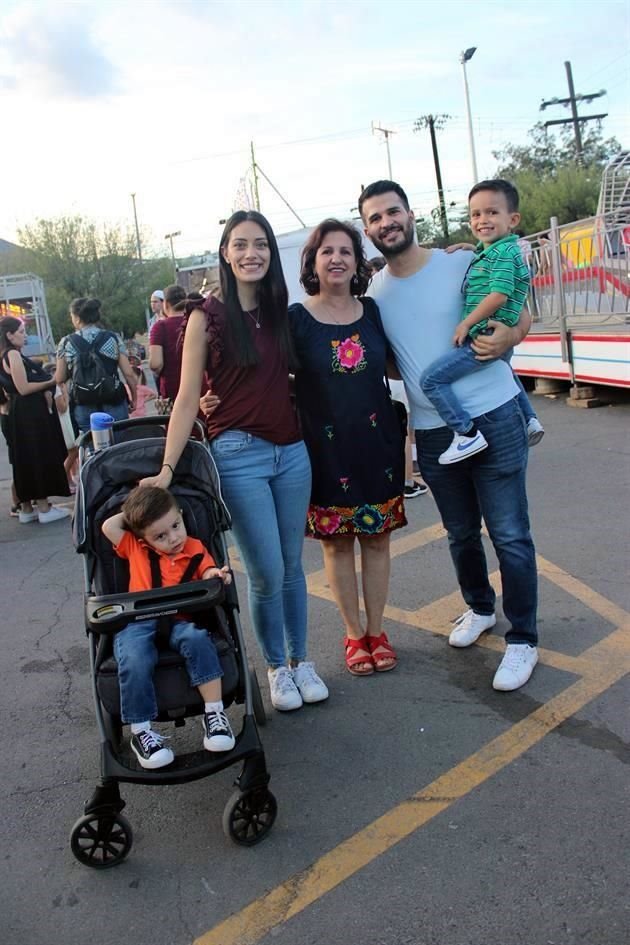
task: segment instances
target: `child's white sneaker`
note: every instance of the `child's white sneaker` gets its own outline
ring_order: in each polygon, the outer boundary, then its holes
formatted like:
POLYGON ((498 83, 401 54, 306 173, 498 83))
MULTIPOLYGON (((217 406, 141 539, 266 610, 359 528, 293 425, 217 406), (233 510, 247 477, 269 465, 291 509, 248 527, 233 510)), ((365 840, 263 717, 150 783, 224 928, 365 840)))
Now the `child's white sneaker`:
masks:
POLYGON ((146 769, 156 769, 171 764, 174 760, 174 754, 170 748, 164 747, 164 737, 153 730, 149 729, 132 734, 130 744, 133 751, 142 767, 146 769))
POLYGON ((202 721, 204 729, 204 736, 203 743, 206 750, 212 752, 224 752, 229 751, 235 747, 235 739, 228 719, 223 711, 215 709, 210 711, 205 712, 202 721))
POLYGON ((539 443, 544 436, 545 432, 543 427, 537 417, 531 417, 527 424, 528 447, 531 447, 539 443))
POLYGON ((446 465, 459 462, 487 448, 488 444, 482 432, 478 431, 474 436, 469 436, 455 433, 453 440, 448 449, 439 456, 438 462, 442 465, 446 465))

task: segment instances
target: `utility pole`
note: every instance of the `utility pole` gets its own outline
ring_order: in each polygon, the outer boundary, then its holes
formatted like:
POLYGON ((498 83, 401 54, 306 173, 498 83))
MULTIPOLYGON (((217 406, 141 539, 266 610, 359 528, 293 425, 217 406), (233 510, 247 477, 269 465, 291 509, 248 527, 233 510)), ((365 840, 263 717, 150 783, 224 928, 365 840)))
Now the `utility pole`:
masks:
POLYGON ((545 128, 555 125, 573 124, 577 163, 581 165, 583 157, 583 148, 580 123, 595 120, 600 120, 607 117, 607 113, 587 116, 578 115, 577 106, 578 102, 584 102, 588 104, 594 100, 606 94, 606 89, 584 95, 575 95, 571 64, 569 60, 564 62, 569 90, 569 97, 560 99, 556 97, 547 101, 543 100, 540 106, 540 111, 544 111, 548 107, 552 105, 562 105, 571 109, 571 118, 551 120, 544 123, 545 128))
POLYGON ((147 301, 147 291, 144 279, 144 269, 142 253, 140 233, 136 207, 136 194, 132 193, 131 195, 135 225, 136 236, 138 257, 140 268, 140 282, 144 300, 145 318, 148 331, 151 316, 147 301))
POLYGON ((250 143, 251 157, 251 163, 253 175, 255 208, 260 213, 260 205, 258 184, 257 167, 254 150, 254 144, 252 140, 250 143))
POLYGON ((460 62, 462 66, 463 77, 469 141, 473 179, 472 181, 473 185, 477 183, 479 179, 478 174, 474 138, 472 118, 469 89, 467 75, 466 65, 472 58, 478 47, 470 47, 460 53, 460 62))
POLYGON ((428 128, 430 134, 436 177, 440 210, 440 216, 444 237, 448 239, 449 235, 447 215, 436 139, 435 130, 443 128, 450 116, 445 114, 435 115, 429 114, 416 120, 414 127, 414 131, 419 131, 428 128))
POLYGON ((372 134, 379 133, 383 134, 386 146, 389 180, 393 180, 392 170, 389 137, 395 133, 393 130, 385 129, 380 124, 376 125, 372 120, 372 134))
POLYGON ((173 239, 176 237, 181 235, 181 231, 174 231, 174 232, 166 234, 164 238, 170 242, 170 247, 171 255, 174 271, 174 276, 176 282, 177 280, 178 270, 175 256, 174 252, 173 239))

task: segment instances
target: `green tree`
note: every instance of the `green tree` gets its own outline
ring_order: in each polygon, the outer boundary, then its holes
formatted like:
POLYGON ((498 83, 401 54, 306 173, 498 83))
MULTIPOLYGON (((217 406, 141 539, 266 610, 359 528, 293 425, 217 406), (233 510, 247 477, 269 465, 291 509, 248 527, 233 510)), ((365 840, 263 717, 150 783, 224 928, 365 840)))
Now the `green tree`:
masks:
POLYGON ((25 251, 20 262, 44 280, 53 334, 58 338, 72 328, 67 314, 71 298, 82 296, 98 297, 103 304, 104 321, 112 328, 128 337, 145 327, 146 294, 158 285, 172 280, 172 274, 166 275, 166 260, 148 260, 143 271, 137 260, 135 235, 132 230, 110 225, 99 225, 81 216, 67 216, 53 219, 40 219, 18 230, 18 237, 25 251), (151 278, 151 284, 143 285, 151 278))
POLYGON ((557 216, 561 224, 570 222, 593 215, 596 212, 603 165, 622 149, 615 137, 604 140, 599 126, 583 126, 583 162, 577 164, 572 128, 564 126, 557 136, 547 131, 541 122, 528 131, 529 144, 525 145, 509 145, 493 154, 498 162, 496 176, 506 178, 513 182, 519 191, 521 201, 522 229, 529 233, 548 230, 550 216, 557 216))

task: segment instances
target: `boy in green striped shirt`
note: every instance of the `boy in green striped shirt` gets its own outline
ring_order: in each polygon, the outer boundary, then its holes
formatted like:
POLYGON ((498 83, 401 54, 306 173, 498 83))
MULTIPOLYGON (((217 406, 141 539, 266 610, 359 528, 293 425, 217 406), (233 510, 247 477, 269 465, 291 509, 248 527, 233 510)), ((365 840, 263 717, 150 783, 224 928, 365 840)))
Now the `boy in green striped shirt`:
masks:
MULTIPOLYGON (((483 370, 488 363, 477 360, 470 344, 479 333, 492 333, 488 318, 513 326, 517 323, 528 294, 530 274, 513 230, 520 221, 518 192, 510 182, 498 178, 477 183, 469 193, 470 228, 479 241, 464 283, 465 300, 464 315, 453 337, 454 350, 431 364, 420 379, 421 389, 435 407, 446 424, 455 433, 451 445, 439 458, 439 463, 445 465, 461 461, 487 448, 488 443, 470 415, 464 410, 452 389, 452 384, 472 372, 483 370)), ((539 441, 544 433, 519 380, 514 376, 520 390, 518 397, 528 428, 529 446, 539 441)), ((509 362, 512 355, 511 349, 503 357, 509 362)))

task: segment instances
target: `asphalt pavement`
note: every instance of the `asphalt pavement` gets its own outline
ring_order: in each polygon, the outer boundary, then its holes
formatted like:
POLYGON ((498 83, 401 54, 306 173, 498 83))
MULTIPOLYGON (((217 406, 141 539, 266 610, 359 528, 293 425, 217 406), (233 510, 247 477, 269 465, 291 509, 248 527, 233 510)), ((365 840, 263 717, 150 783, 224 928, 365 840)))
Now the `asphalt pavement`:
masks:
MULTIPOLYGON (((106 871, 89 870, 73 859, 68 835, 98 780, 98 747, 83 621, 81 560, 72 547, 68 523, 22 525, 9 517, 8 466, 0 445, 0 584, 4 630, 0 658, 0 702, 3 718, 0 931, 3 945, 423 945, 621 945, 630 942, 629 826, 630 822, 630 600, 628 534, 630 487, 630 396, 616 396, 616 404, 592 410, 571 409, 563 399, 534 398, 547 435, 531 454, 529 481, 531 514, 540 567, 540 663, 528 685, 516 693, 495 693, 490 686, 506 627, 499 605, 496 631, 468 650, 454 650, 445 642, 450 620, 462 612, 446 542, 431 495, 408 501, 409 527, 396 533, 386 628, 401 660, 395 672, 359 679, 348 676, 342 662, 340 622, 324 578, 318 543, 306 542, 305 558, 310 594, 310 654, 331 689, 329 702, 288 714, 274 713, 261 733, 279 811, 274 829, 258 847, 237 847, 222 833, 221 816, 238 768, 182 787, 120 786, 135 842, 125 863, 106 871)), ((201 734, 188 726, 174 732, 174 748, 201 734)), ((266 673, 248 628, 249 652, 262 680, 266 673)), ((242 574, 237 575, 244 625, 248 627, 246 594, 242 574)))

